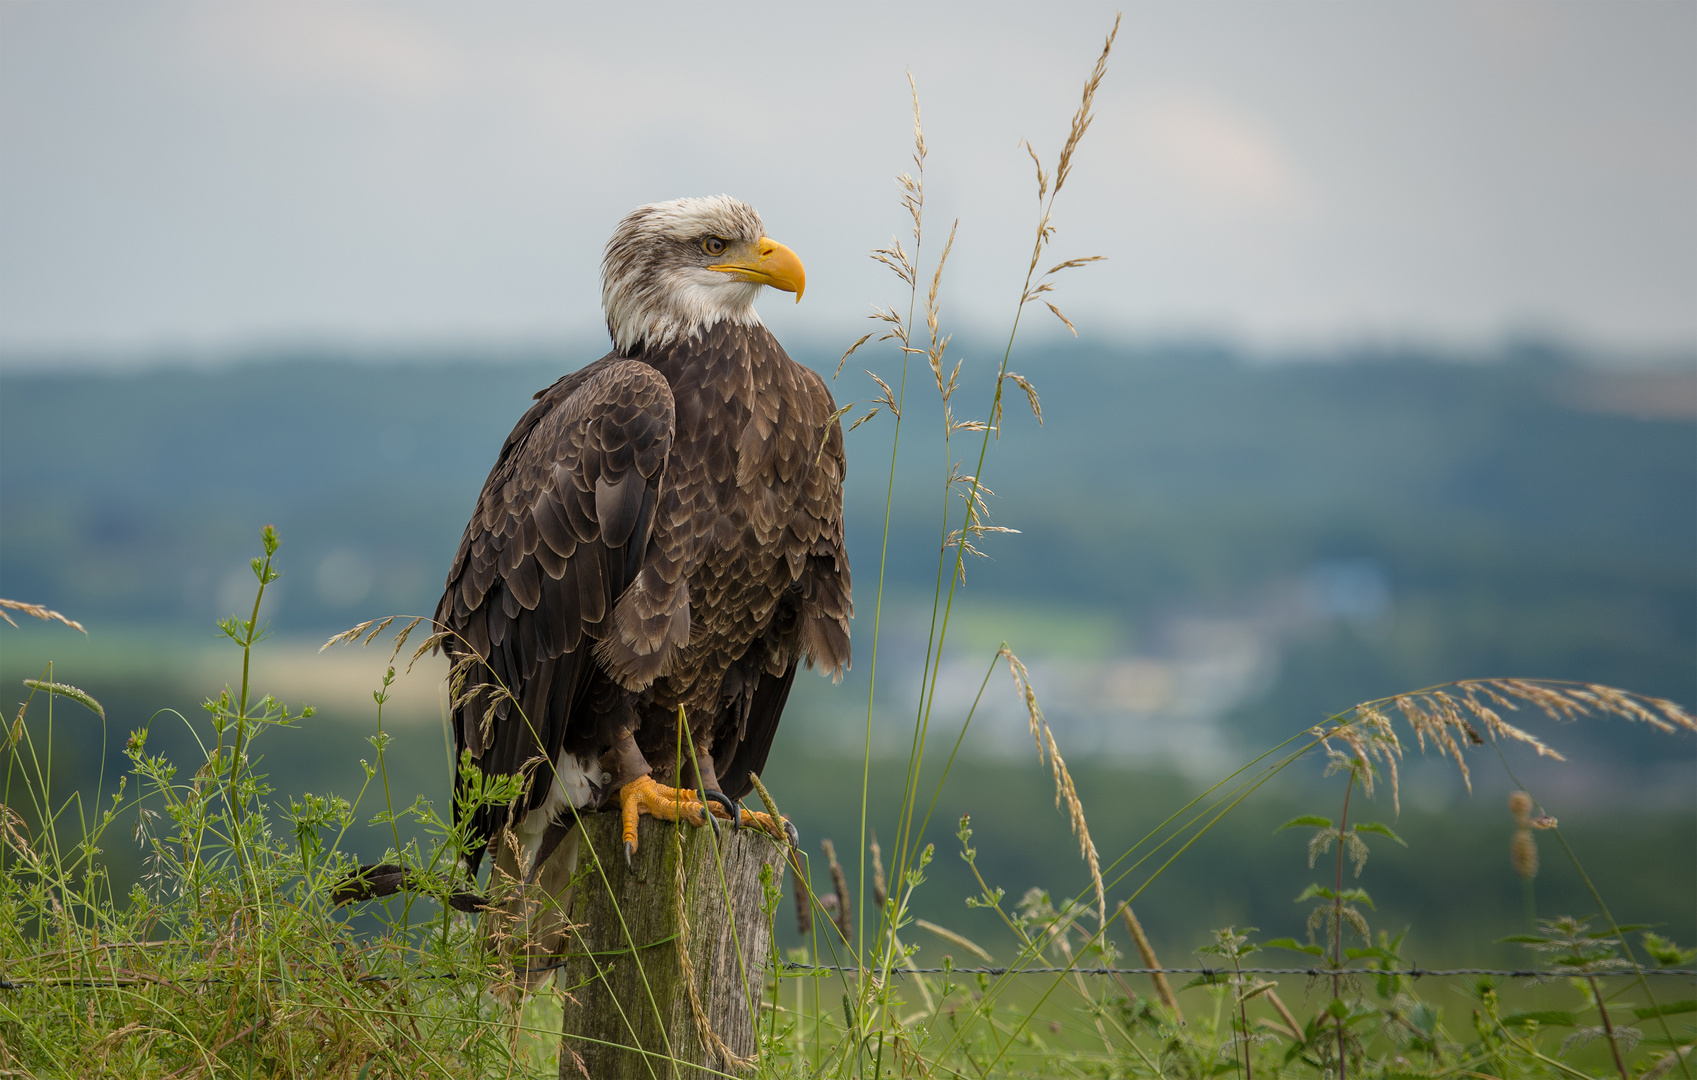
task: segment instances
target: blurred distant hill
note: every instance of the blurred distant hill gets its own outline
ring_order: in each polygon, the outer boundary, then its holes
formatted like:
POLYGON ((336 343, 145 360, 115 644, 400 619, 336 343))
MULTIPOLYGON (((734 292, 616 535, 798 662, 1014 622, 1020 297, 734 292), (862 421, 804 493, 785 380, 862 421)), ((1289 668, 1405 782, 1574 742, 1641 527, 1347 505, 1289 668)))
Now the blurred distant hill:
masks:
MULTIPOLYGON (((1082 343, 1015 356, 1043 395, 1043 427, 1016 401, 984 468, 995 521, 1021 532, 987 538, 989 560, 972 562, 948 682, 976 685, 989 654, 1004 637, 1031 662, 1059 731, 1075 750, 1207 767, 1224 741, 1263 744, 1357 700, 1457 677, 1505 674, 1589 679, 1697 703, 1697 366, 1612 370, 1536 349, 1462 362, 1420 354, 1333 356, 1322 362, 1259 363, 1223 348, 1082 343)), ((503 438, 536 391, 601 351, 560 348, 557 353, 358 363, 326 351, 220 367, 0 375, 0 595, 45 603, 96 626, 200 635, 251 592, 247 567, 260 523, 275 522, 284 537, 285 577, 271 621, 278 631, 330 631, 378 614, 430 612, 467 513, 503 438)), ((890 544, 886 671, 898 699, 917 604, 928 610, 942 527, 940 413, 929 369, 912 364, 890 544)), ((890 451, 887 414, 850 435, 849 536, 859 608, 856 677, 864 677, 890 451)), ((1596 746, 1595 764, 1666 756, 1670 745, 1618 730, 1561 732, 1566 747, 1596 746)), ((900 358, 868 351, 851 358, 835 388, 840 403, 874 395, 863 366, 896 383, 900 358)), ((956 415, 982 414, 992 351, 967 349, 956 415)), ((990 750, 1025 740, 1023 716, 1012 701, 987 707, 979 739, 990 750)), ((823 713, 864 711, 864 691, 820 697, 823 713)), ((798 355, 830 376, 836 355, 798 355)), ((1672 746, 1688 771, 1691 746, 1672 746)))

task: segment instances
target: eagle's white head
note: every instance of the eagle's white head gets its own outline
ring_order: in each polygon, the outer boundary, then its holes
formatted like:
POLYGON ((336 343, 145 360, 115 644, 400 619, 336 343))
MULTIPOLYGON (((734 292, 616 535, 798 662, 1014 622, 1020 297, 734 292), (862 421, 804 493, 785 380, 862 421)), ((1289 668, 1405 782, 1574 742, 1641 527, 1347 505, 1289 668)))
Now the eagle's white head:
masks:
POLYGON ((721 321, 757 326, 753 302, 762 285, 797 294, 798 302, 805 287, 805 273, 799 258, 787 247, 766 237, 761 219, 752 207, 727 195, 689 198, 637 207, 619 223, 607 245, 602 264, 604 313, 617 352, 628 355, 639 347, 652 348, 698 332, 721 321))

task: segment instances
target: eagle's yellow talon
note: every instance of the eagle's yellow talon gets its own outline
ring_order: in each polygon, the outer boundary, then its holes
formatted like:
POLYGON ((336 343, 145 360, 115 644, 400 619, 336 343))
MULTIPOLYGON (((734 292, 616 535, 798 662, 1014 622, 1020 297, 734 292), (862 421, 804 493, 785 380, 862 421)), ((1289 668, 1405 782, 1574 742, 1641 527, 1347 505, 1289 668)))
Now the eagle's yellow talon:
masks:
POLYGON ((638 825, 641 814, 645 814, 669 821, 684 821, 696 826, 707 824, 707 811, 693 789, 677 789, 658 784, 647 774, 623 786, 619 792, 622 821, 622 837, 628 862, 638 847, 638 825))
POLYGON ((761 829, 781 842, 794 842, 793 832, 794 828, 787 819, 782 819, 781 823, 773 819, 768 813, 760 811, 752 811, 744 809, 741 813, 742 824, 746 826, 752 825, 761 829))

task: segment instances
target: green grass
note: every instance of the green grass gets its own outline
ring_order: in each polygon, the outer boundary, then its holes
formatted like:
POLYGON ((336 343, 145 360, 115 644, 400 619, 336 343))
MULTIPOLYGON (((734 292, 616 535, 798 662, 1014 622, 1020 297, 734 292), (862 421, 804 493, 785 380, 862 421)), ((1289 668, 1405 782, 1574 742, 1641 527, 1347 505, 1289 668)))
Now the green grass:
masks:
MULTIPOLYGON (((398 822, 381 782, 394 741, 372 733, 361 788, 350 800, 280 793, 254 768, 266 743, 309 738, 331 718, 293 715, 239 676, 264 654, 256 606, 245 621, 226 622, 231 681, 197 718, 165 712, 125 739, 126 776, 108 776, 99 793, 55 789, 52 750, 98 743, 103 721, 67 695, 37 692, 8 724, 6 845, 0 855, 0 954, 13 989, 0 991, 6 1066, 33 1075, 73 1075, 460 1076, 551 1075, 557 1067, 560 992, 549 989, 516 1004, 512 968, 483 948, 477 925, 427 897, 391 901, 356 915, 329 907, 324 892, 376 845, 422 869, 439 868, 453 830, 425 803, 398 822), (112 853, 140 841, 142 875, 127 889, 114 886, 112 853), (152 751, 154 729, 193 733, 176 761, 152 751)), ((881 913, 874 908, 871 949, 789 942, 791 960, 884 961, 892 973, 873 983, 842 974, 785 974, 770 985, 759 1068, 763 1075, 900 1075, 901 1063, 931 1075, 1214 1075, 1246 1067, 1270 1075, 1308 1076, 1328 1068, 1328 1008, 1344 1010, 1353 1068, 1402 1074, 1593 1075, 1611 1059, 1597 1039, 1563 1053, 1563 1042, 1597 1020, 1587 989, 1566 984, 1378 977, 1371 966, 1398 966, 1391 945, 1419 941, 1423 926, 1364 911, 1392 936, 1344 936, 1364 972, 1332 993, 1302 978, 1274 980, 1304 1029, 1292 1039, 1263 988, 1233 1016, 1234 1001, 1260 984, 1204 982, 1179 991, 1182 1026, 1137 977, 898 975, 897 967, 978 964, 959 942, 914 924, 921 895, 949 893, 936 919, 1014 968, 1134 963, 1121 935, 1099 932, 1082 866, 1056 891, 1004 885, 1005 853, 1031 845, 1022 833, 1052 810, 1031 788, 1039 773, 1013 764, 957 774, 976 783, 940 804, 949 820, 959 799, 983 808, 974 832, 951 837, 952 819, 925 835, 937 845, 881 913)), ((1186 855, 1201 865, 1191 885, 1230 893, 1279 864, 1285 881, 1318 876, 1305 868, 1302 837, 1271 838, 1272 825, 1299 806, 1288 791, 1243 808, 1278 857, 1248 864, 1208 830, 1186 855)), ((1639 1019, 1651 1002, 1643 986, 1613 975, 1604 990, 1612 1018, 1646 1036, 1626 1058, 1636 1075, 1691 1038, 1688 1012, 1639 1019)), ((1409 870, 1384 876, 1407 890, 1408 874, 1455 857, 1455 838, 1419 836, 1446 816, 1426 814, 1395 825, 1418 845, 1407 852, 1380 837, 1363 883, 1383 898, 1374 869, 1388 858, 1409 870)), ((1138 805, 1136 832, 1147 832, 1152 805, 1183 800, 1181 781, 1151 780, 1148 802, 1126 799, 1125 776, 1080 771, 1078 788, 1100 824, 1138 805)), ((1662 835, 1616 818, 1634 837, 1608 864, 1614 877, 1655 874, 1656 848, 1690 849, 1689 834, 1662 835)), ((868 806, 899 808, 895 777, 880 769, 868 806)), ((1096 835, 1137 857, 1154 847, 1099 824, 1096 835)), ((1123 898, 1173 849, 1170 844, 1110 893, 1123 898)), ((1313 957, 1269 948, 1255 960, 1306 967, 1313 957)), ((1284 920, 1291 946, 1307 946, 1297 907, 1284 920)), ((1218 957, 1176 957, 1163 945, 1167 964, 1221 966, 1218 957)), ((1547 839, 1541 881, 1565 870, 1547 839)), ((852 781, 820 794, 852 806, 852 781)), ((1595 851, 1607 838, 1579 830, 1575 843, 1595 851)), ((1050 836, 1065 843, 1065 818, 1051 817, 1050 836)), ((1676 991, 1656 999, 1665 1008, 1685 1008, 1676 991)), ((1622 889, 1631 908, 1646 890, 1622 889)))

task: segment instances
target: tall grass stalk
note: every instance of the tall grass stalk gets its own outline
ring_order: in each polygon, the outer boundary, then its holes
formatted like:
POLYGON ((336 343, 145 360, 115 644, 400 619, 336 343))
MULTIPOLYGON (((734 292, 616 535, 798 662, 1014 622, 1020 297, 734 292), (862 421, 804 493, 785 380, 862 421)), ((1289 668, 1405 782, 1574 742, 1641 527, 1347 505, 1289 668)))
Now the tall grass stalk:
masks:
MULTIPOLYGON (((900 345, 901 367, 896 393, 874 375, 884 393, 882 404, 892 415, 893 430, 889 471, 883 517, 868 680, 867 712, 863 758, 859 836, 858 908, 860 916, 856 939, 865 941, 867 824, 873 727, 889 543, 903 412, 906 402, 908 364, 912 346, 906 329, 911 326, 917 302, 917 262, 923 250, 924 167, 926 152, 917 86, 910 71, 908 75, 914 122, 913 174, 904 173, 897 179, 903 190, 902 202, 910 217, 914 248, 911 259, 896 239, 889 248, 874 252, 874 256, 909 284, 908 311, 905 319, 892 318, 893 313, 879 317, 892 328, 879 340, 896 339, 900 345)), ((867 333, 848 348, 836 369, 839 376, 844 361, 872 336, 867 333)), ((876 407, 851 423, 850 431, 876 416, 876 407)))
MULTIPOLYGON (((1090 122, 1092 97, 1104 74, 1118 25, 1117 18, 1090 79, 1054 172, 1054 185, 1039 164, 1039 220, 1032 254, 1001 363, 997 370, 988 420, 957 420, 951 408, 961 369, 959 362, 945 375, 949 337, 940 330, 939 292, 958 226, 956 222, 931 272, 924 303, 925 337, 923 349, 915 343, 915 318, 919 303, 924 227, 924 168, 927 151, 916 84, 909 75, 914 117, 914 173, 899 176, 902 204, 910 220, 914 249, 911 256, 898 240, 872 254, 908 288, 906 316, 893 307, 875 310, 874 317, 885 326, 880 340, 894 340, 902 363, 898 391, 869 371, 883 393, 876 406, 850 427, 869 421, 881 407, 891 412, 895 422, 874 619, 872 673, 869 683, 866 734, 863 755, 860 872, 859 967, 877 970, 876 983, 885 986, 905 955, 897 937, 917 876, 923 825, 915 831, 919 791, 953 600, 974 538, 1003 529, 986 521, 981 478, 992 431, 999 431, 1004 385, 1011 378, 1026 391, 1034 413, 1042 419, 1035 392, 1027 381, 1008 370, 1023 308, 1054 288, 1048 277, 1094 259, 1070 260, 1038 278, 1037 268, 1054 233, 1051 223, 1054 201, 1070 172, 1073 156, 1090 122), (867 817, 877 661, 895 475, 906 396, 909 361, 915 355, 925 355, 940 397, 944 459, 943 510, 937 573, 918 700, 898 818, 891 896, 880 908, 876 938, 881 946, 874 958, 865 951, 867 817), (962 474, 954 454, 954 433, 964 430, 981 434, 974 474, 962 474), (959 494, 967 503, 960 529, 950 531, 950 502, 959 494)), ((1070 791, 1070 781, 1051 736, 1046 748, 1054 764, 1058 788, 1070 791)), ((1075 811, 1075 828, 1094 863, 1082 811, 1075 811)), ((955 758, 952 752, 938 781, 939 791, 955 758)), ((970 723, 970 712, 955 742, 957 752, 970 723)), ((848 349, 844 361, 869 339, 866 335, 848 349)), ((850 1008, 846 1013, 857 1028, 859 1010, 850 1008)), ((1099 889, 1098 920, 1106 917, 1099 889)), ((876 999, 881 1012, 887 1004, 887 994, 876 999)), ((1039 730, 1034 710, 1033 735, 1039 730)))

